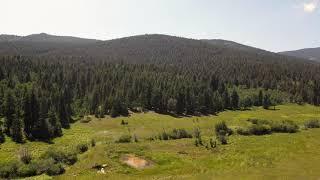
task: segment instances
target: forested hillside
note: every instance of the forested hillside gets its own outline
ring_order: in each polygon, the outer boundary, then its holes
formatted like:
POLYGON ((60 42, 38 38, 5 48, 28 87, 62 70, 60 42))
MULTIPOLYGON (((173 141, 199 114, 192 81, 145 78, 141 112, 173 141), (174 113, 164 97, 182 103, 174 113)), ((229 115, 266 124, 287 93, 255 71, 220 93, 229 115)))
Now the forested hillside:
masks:
POLYGON ((98 117, 128 115, 129 111, 152 110, 156 112, 182 116, 187 115, 201 115, 212 114, 228 109, 247 108, 251 106, 264 106, 267 110, 271 105, 280 104, 285 100, 281 93, 288 93, 290 102, 320 105, 320 65, 271 53, 262 54, 216 46, 201 41, 161 35, 145 35, 88 44, 81 47, 72 47, 45 52, 30 51, 22 56, 8 56, 3 52, 0 61, 0 114, 2 118, 3 133, 17 142, 22 142, 27 139, 49 141, 53 138, 62 135, 61 128, 69 128, 69 124, 78 118, 88 114, 94 114, 98 117), (242 92, 250 89, 255 92, 241 96, 242 92))
POLYGON ((280 52, 280 54, 288 55, 289 56, 302 58, 314 61, 320 62, 320 49, 319 47, 317 48, 311 48, 303 49, 292 51, 280 52))

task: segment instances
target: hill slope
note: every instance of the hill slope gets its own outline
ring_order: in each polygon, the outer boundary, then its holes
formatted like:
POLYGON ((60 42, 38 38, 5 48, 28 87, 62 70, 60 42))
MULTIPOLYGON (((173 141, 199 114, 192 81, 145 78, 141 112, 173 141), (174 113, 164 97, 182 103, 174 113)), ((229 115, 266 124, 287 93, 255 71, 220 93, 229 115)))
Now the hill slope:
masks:
POLYGON ((279 52, 282 54, 291 56, 296 57, 302 58, 306 59, 320 62, 320 47, 318 48, 312 48, 304 49, 293 51, 279 52))
POLYGON ((54 51, 61 49, 77 47, 87 45, 98 42, 98 40, 80 38, 68 36, 56 36, 42 33, 40 34, 35 34, 27 36, 4 35, 0 35, 0 54, 5 55, 39 55, 54 51))

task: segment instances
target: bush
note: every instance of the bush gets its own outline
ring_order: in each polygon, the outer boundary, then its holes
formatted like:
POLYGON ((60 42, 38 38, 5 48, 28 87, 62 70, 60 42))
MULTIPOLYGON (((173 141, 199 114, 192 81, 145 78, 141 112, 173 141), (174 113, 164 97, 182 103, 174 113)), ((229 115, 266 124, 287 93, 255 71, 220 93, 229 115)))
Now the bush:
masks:
POLYGON ((194 131, 195 140, 195 144, 196 146, 203 145, 201 134, 201 132, 200 128, 195 128, 194 131))
POLYGON ((192 135, 188 133, 185 129, 175 129, 169 134, 169 138, 172 139, 179 139, 188 138, 192 138, 192 135))
POLYGON ((19 153, 19 157, 22 163, 23 162, 25 164, 29 164, 31 162, 32 158, 32 157, 27 148, 26 147, 22 147, 21 149, 20 147, 19 153))
POLYGON ((120 136, 118 140, 117 139, 116 143, 130 143, 132 138, 131 135, 124 135, 120 136))
POLYGON ((80 154, 85 152, 88 151, 88 145, 83 143, 84 144, 78 144, 76 148, 77 148, 78 153, 80 153, 80 154))
POLYGON ((15 177, 17 175, 18 163, 16 162, 11 162, 9 163, 0 165, 0 178, 6 178, 15 177))
POLYGON ((76 163, 78 159, 76 154, 74 153, 69 153, 65 155, 63 161, 60 163, 64 163, 68 165, 72 165, 76 163))
POLYGON ((233 133, 232 129, 228 128, 225 122, 224 121, 217 123, 215 126, 215 134, 218 136, 222 135, 224 136, 228 136, 233 134, 233 133))
POLYGON ((24 164, 20 166, 19 167, 17 170, 17 175, 20 177, 27 177, 36 176, 37 174, 37 167, 33 164, 27 164, 29 165, 24 164))
POLYGON ((273 132, 286 133, 294 133, 298 132, 299 128, 299 126, 292 121, 285 120, 287 121, 276 122, 272 123, 271 128, 271 129, 273 132))
POLYGON ((250 126, 249 129, 249 133, 253 135, 263 135, 270 134, 272 133, 271 128, 269 125, 261 124, 254 124, 250 126))
POLYGON ((315 119, 313 120, 309 120, 305 122, 305 128, 320 128, 320 121, 315 119))
POLYGON ((91 147, 95 147, 96 146, 96 142, 95 139, 91 139, 91 147))
POLYGON ((225 135, 219 135, 217 138, 222 145, 226 145, 227 143, 227 136, 225 135))
POLYGON ((271 122, 267 120, 255 119, 256 118, 250 119, 250 117, 247 121, 251 122, 253 124, 268 124, 266 125, 271 124, 271 122))
POLYGON ((46 172, 47 175, 52 176, 63 174, 65 171, 65 170, 62 165, 63 164, 57 163, 59 164, 54 164, 49 167, 46 172))
POLYGON ((125 122, 123 119, 121 122, 121 125, 128 125, 128 122, 125 122))
POLYGON ((34 166, 36 170, 36 174, 39 175, 43 173, 47 172, 47 171, 49 168, 50 167, 54 165, 56 161, 54 159, 50 158, 48 159, 40 159, 31 163, 30 166, 34 166))
POLYGON ((75 153, 65 153, 60 151, 50 150, 43 154, 41 158, 44 159, 50 159, 54 160, 55 163, 64 163, 68 165, 71 165, 78 161, 77 156, 75 153))
POLYGON ((247 136, 252 135, 249 130, 248 128, 238 128, 237 130, 237 134, 247 136))
POLYGON ((164 129, 163 132, 159 134, 159 138, 158 136, 159 140, 169 140, 169 135, 164 129))
POLYGON ((133 139, 135 143, 139 142, 138 138, 135 133, 133 136, 133 139))

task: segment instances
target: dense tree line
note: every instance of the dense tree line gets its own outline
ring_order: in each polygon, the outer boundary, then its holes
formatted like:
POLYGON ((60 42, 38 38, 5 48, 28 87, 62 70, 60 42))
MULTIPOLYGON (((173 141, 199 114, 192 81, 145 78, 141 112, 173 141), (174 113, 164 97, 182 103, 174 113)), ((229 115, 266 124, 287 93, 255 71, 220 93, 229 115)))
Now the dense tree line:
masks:
MULTIPOLYGON (((114 62, 107 59, 96 59, 80 57, 63 57, 53 56, 37 57, 5 56, 0 58, 0 117, 4 117, 0 123, 0 143, 4 134, 11 137, 15 142, 22 142, 26 139, 47 141, 62 135, 62 128, 69 128, 74 116, 81 116, 94 113, 98 118, 108 114, 114 117, 121 115, 128 115, 128 110, 136 111, 141 110, 153 110, 160 113, 170 113, 180 115, 211 114, 228 109, 247 108, 251 106, 262 106, 266 109, 273 105, 281 102, 281 95, 274 100, 266 90, 270 89, 289 94, 292 102, 303 103, 308 103, 316 105, 320 105, 320 74, 319 65, 305 62, 284 60, 276 62, 272 59, 266 62, 263 56, 229 54, 219 60, 208 57, 206 62, 202 59, 181 61, 175 60, 170 63, 168 57, 162 57, 166 60, 162 63, 158 61, 141 63, 122 61, 114 62), (239 89, 257 89, 261 90, 244 98, 239 95, 239 89), (238 56, 238 59, 227 57, 229 56, 238 56)), ((201 57, 201 53, 193 52, 201 57)))

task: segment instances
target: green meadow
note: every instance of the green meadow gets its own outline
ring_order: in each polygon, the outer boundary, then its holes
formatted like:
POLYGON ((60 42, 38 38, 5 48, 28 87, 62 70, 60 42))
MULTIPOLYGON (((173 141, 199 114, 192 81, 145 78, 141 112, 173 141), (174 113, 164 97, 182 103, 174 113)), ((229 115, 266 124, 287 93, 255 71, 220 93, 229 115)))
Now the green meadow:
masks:
POLYGON ((63 136, 54 140, 52 144, 40 142, 28 142, 22 145, 14 143, 8 138, 5 143, 0 145, 0 163, 16 160, 20 146, 27 146, 34 159, 40 156, 49 149, 58 149, 72 152, 79 143, 89 143, 93 138, 96 142, 96 147, 90 147, 88 151, 78 156, 79 161, 75 164, 66 168, 66 172, 60 176, 50 177, 45 175, 34 178, 41 179, 51 178, 58 179, 318 179, 320 175, 320 129, 304 129, 304 122, 311 119, 320 119, 320 107, 308 105, 302 106, 290 104, 286 105, 276 106, 276 110, 265 110, 261 108, 255 108, 245 111, 226 111, 216 115, 196 117, 174 117, 167 115, 162 115, 151 112, 134 114, 128 117, 111 118, 107 117, 100 119, 94 118, 88 123, 75 122, 71 128, 63 132, 63 136), (182 128, 191 132, 198 127, 201 131, 205 143, 215 136, 214 131, 214 125, 218 122, 225 121, 234 131, 238 127, 244 127, 248 125, 248 118, 255 118, 275 121, 288 120, 296 122, 300 127, 299 132, 291 134, 285 133, 277 133, 261 136, 243 136, 235 134, 229 136, 227 145, 218 144, 216 148, 208 149, 203 146, 198 147, 194 145, 195 139, 184 139, 163 141, 159 140, 150 141, 149 139, 164 131, 169 131, 175 128, 182 128), (150 167, 140 170, 129 167, 120 161, 121 157, 127 154, 132 154, 150 160, 154 164, 150 167), (138 138, 138 142, 124 143, 114 143, 119 137, 127 134, 134 135, 138 138), (105 174, 98 173, 93 167, 100 164, 106 164, 105 174), (128 122, 128 125, 121 125, 121 121, 128 122))

